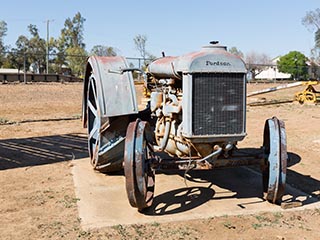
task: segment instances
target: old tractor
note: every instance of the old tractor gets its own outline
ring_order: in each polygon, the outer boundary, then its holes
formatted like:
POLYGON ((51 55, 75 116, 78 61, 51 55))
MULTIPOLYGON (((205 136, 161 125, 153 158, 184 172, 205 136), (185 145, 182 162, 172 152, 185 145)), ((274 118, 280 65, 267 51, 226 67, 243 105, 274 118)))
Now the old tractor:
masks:
POLYGON ((149 64, 147 71, 129 67, 125 57, 102 57, 92 56, 87 61, 83 97, 83 126, 88 128, 88 146, 91 164, 95 170, 107 173, 124 169, 127 195, 131 206, 142 210, 151 206, 154 197, 155 181, 155 172, 160 169, 165 170, 176 169, 185 171, 196 170, 209 170, 222 167, 231 167, 249 165, 260 165, 262 172, 264 197, 271 203, 276 203, 280 202, 284 193, 287 163, 286 138, 284 122, 274 117, 266 120, 264 129, 263 144, 258 154, 243 154, 237 147, 237 142, 243 140, 246 135, 246 67, 242 59, 229 53, 226 48, 216 42, 212 42, 199 51, 177 57, 162 57, 149 64), (144 77, 145 88, 150 92, 150 98, 145 109, 139 111, 138 107, 132 71, 140 71, 144 77))

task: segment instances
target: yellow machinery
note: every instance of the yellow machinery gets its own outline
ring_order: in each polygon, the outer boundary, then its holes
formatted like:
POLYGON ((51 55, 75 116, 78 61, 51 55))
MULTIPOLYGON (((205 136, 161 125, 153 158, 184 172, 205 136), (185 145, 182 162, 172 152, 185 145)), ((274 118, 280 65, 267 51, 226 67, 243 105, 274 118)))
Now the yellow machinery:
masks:
POLYGON ((315 103, 320 102, 320 92, 316 90, 313 86, 319 84, 320 82, 318 81, 308 81, 304 82, 302 81, 298 81, 300 82, 296 82, 269 88, 260 90, 253 92, 247 94, 247 97, 249 97, 266 93, 280 90, 290 88, 297 87, 302 85, 306 85, 306 88, 302 91, 297 92, 294 97, 294 100, 299 102, 300 104, 309 103, 315 103))
POLYGON ((316 91, 314 87, 312 86, 319 84, 319 82, 317 81, 307 81, 309 82, 304 82, 303 85, 306 85, 306 88, 302 91, 296 93, 295 96, 295 100, 299 102, 300 104, 309 103, 315 103, 320 102, 320 92, 316 91))

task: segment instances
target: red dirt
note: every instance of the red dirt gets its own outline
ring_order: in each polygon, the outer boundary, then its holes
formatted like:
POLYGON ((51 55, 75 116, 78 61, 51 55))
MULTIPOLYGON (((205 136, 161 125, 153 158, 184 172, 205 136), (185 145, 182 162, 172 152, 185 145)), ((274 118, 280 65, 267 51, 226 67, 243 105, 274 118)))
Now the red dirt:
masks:
MULTIPOLYGON (((127 226, 117 225, 113 227, 82 231, 76 203, 82 199, 76 199, 71 172, 71 159, 80 159, 88 156, 86 145, 86 130, 81 127, 80 119, 68 121, 53 121, 0 125, 0 233, 0 239, 159 239, 320 239, 319 227, 320 223, 320 209, 307 210, 301 211, 297 208, 289 211, 273 213, 262 213, 245 216, 226 216, 202 220, 166 223, 162 224, 155 222, 149 225, 135 225, 127 226)), ((259 147, 262 143, 262 133, 265 119, 275 115, 284 120, 286 125, 290 158, 288 170, 288 183, 315 197, 320 199, 320 167, 319 163, 320 145, 320 130, 319 126, 320 112, 319 105, 300 105, 296 103, 254 107, 247 108, 247 131, 248 135, 244 141, 239 143, 239 147, 259 147)), ((18 122, 22 120, 79 117, 81 113, 82 84, 56 84, 0 85, 0 122, 18 122)), ((300 89, 296 88, 266 94, 260 96, 269 99, 293 98, 293 94, 300 89)), ((268 87, 271 84, 248 84, 248 92, 268 87)))

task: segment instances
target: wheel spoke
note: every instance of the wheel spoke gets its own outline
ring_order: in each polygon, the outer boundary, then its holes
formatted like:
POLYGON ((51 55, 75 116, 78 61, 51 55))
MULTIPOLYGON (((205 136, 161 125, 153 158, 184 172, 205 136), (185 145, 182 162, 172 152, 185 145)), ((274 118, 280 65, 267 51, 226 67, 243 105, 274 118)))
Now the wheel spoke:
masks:
POLYGON ((99 157, 98 152, 100 145, 100 137, 101 117, 100 115, 98 102, 96 85, 95 80, 93 76, 92 75, 89 79, 88 88, 87 103, 88 125, 88 141, 90 156, 90 161, 94 168, 96 168, 99 162, 99 157))
POLYGON ((90 77, 90 84, 92 88, 93 94, 95 96, 93 96, 97 103, 98 98, 97 100, 96 86, 95 83, 95 79, 92 77, 90 77))
POLYGON ((95 119, 91 130, 89 134, 89 139, 93 138, 93 136, 96 140, 99 137, 100 125, 98 120, 96 119, 95 119))
POLYGON ((89 99, 88 102, 88 107, 91 112, 94 116, 95 117, 97 118, 98 116, 98 111, 97 110, 93 105, 89 99))

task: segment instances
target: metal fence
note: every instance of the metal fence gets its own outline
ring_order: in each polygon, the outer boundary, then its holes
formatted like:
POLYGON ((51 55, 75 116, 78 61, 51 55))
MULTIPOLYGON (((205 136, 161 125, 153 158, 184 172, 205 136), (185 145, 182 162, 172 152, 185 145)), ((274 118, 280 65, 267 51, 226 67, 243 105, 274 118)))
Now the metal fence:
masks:
MULTIPOLYGON (((0 82, 11 82, 16 81, 20 82, 59 81, 79 81, 84 75, 86 61, 88 57, 87 55, 78 55, 56 54, 52 53, 48 55, 44 53, 36 53, 6 52, 2 52, 0 55, 0 67, 5 68, 7 66, 16 68, 16 72, 14 73, 0 71, 0 82)), ((276 72, 277 64, 247 64, 248 74, 248 80, 252 79, 254 80, 256 75, 261 72, 272 68, 276 72)), ((294 76, 290 76, 284 79, 278 79, 275 73, 273 74, 272 79, 265 79, 268 80, 287 80, 290 78, 300 80, 304 78, 319 79, 320 75, 320 71, 319 66, 303 66, 303 68, 308 68, 308 77, 298 75, 294 76)), ((129 67, 143 69, 153 60, 151 59, 145 59, 137 57, 126 57, 129 67)), ((134 76, 139 79, 139 74, 135 73, 134 76)), ((294 66, 298 68, 300 66, 294 66)))
POLYGON ((20 73, 0 73, 0 82, 5 83, 21 82, 25 83, 32 82, 80 82, 84 79, 77 77, 68 75, 56 74, 46 74, 20 73))

